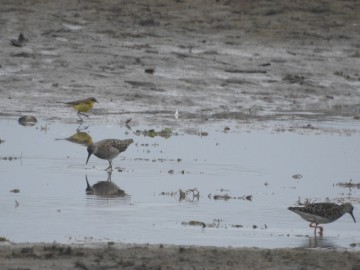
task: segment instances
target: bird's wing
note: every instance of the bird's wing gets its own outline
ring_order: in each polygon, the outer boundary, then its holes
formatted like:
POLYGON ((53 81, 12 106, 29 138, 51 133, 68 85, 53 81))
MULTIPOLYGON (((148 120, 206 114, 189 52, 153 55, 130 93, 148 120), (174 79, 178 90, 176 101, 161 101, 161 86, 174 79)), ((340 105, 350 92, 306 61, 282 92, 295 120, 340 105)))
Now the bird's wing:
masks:
POLYGON ((122 152, 126 150, 128 146, 129 145, 121 141, 117 140, 112 140, 111 143, 111 147, 115 148, 116 149, 120 152, 122 152))
POLYGON ((82 99, 84 100, 80 100, 64 103, 68 105, 75 106, 81 104, 82 104, 86 103, 85 104, 89 103, 89 100, 87 99, 82 99))

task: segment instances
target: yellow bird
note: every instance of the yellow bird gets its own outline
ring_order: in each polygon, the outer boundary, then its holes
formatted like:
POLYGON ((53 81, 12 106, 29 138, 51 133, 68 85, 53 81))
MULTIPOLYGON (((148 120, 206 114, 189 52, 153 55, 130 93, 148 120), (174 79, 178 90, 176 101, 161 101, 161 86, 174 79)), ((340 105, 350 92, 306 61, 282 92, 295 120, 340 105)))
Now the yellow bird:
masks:
POLYGON ((89 111, 93 108, 95 102, 99 102, 93 97, 91 97, 89 98, 75 101, 64 103, 69 106, 70 106, 76 110, 79 117, 82 122, 83 120, 81 117, 81 115, 85 116, 88 118, 90 117, 86 114, 85 113, 89 111))

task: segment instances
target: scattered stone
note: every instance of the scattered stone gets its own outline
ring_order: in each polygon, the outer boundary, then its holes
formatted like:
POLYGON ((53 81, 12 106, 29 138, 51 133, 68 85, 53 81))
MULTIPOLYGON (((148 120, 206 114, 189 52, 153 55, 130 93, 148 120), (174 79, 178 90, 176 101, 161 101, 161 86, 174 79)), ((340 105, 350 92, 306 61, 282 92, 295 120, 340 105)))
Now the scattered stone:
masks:
POLYGON ((303 76, 288 74, 281 80, 286 81, 292 84, 296 83, 303 84, 305 79, 303 76))
POLYGON ((182 222, 181 224, 185 226, 187 225, 190 226, 200 226, 204 228, 206 227, 206 224, 204 222, 198 221, 191 221, 187 222, 182 222))
POLYGON ((145 73, 152 74, 154 74, 155 70, 154 68, 147 68, 146 70, 145 68, 145 73))
POLYGON ((16 47, 21 47, 28 41, 22 33, 20 33, 18 37, 18 39, 11 39, 10 41, 11 45, 15 46, 16 47))
POLYGON ((0 155, 0 159, 3 160, 8 160, 9 161, 16 160, 19 158, 14 156, 9 156, 1 157, 0 155))
POLYGON ((38 120, 37 121, 36 117, 27 115, 25 116, 23 116, 18 119, 19 124, 23 126, 34 126, 36 124, 38 120))
POLYGON ((297 179, 297 180, 302 178, 304 177, 300 174, 296 174, 292 176, 292 178, 297 179))
POLYGON ((236 228, 242 228, 245 226, 238 224, 233 224, 235 225, 231 225, 231 227, 236 228))
POLYGON ((215 200, 226 200, 224 201, 231 199, 232 199, 234 198, 226 194, 223 195, 214 195, 213 198, 215 200))

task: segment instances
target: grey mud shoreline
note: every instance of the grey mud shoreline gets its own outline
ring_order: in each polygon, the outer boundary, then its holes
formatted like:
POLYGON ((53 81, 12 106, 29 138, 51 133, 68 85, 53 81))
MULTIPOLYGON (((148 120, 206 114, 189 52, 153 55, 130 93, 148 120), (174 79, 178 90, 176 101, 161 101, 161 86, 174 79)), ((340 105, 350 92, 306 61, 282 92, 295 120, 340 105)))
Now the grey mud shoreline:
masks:
POLYGON ((119 244, 110 242, 106 244, 67 245, 38 243, 34 244, 6 244, 0 246, 0 269, 89 269, 210 269, 353 269, 360 269, 360 252, 355 252, 318 249, 268 249, 246 248, 231 248, 186 246, 143 245, 119 244))

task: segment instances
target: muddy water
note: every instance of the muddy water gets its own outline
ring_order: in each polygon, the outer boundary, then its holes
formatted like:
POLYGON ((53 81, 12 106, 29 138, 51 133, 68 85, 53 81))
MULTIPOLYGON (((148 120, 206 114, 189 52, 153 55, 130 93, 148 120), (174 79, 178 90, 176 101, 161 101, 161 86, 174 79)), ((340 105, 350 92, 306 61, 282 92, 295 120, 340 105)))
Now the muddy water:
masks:
MULTIPOLYGON (((129 243, 157 243, 252 247, 341 247, 350 248, 350 244, 360 242, 358 223, 354 223, 348 214, 336 222, 325 225, 324 237, 315 237, 308 224, 297 215, 287 210, 287 206, 293 206, 300 200, 343 202, 350 201, 355 207, 354 215, 360 221, 359 189, 345 189, 335 184, 343 182, 359 183, 360 169, 359 165, 360 147, 359 133, 345 134, 326 134, 266 131, 236 132, 231 129, 227 132, 219 126, 190 135, 179 130, 168 139, 158 136, 151 138, 142 134, 134 134, 136 130, 148 130, 150 127, 135 127, 131 130, 117 125, 92 125, 81 131, 77 131, 78 124, 48 123, 40 120, 35 126, 25 127, 18 124, 17 119, 1 119, 0 124, 0 139, 5 141, 0 144, 1 187, 0 192, 0 235, 16 242, 54 241, 61 242, 118 241, 129 243), (89 163, 85 165, 87 154, 84 144, 69 141, 70 137, 77 134, 85 142, 91 138, 95 141, 105 138, 133 138, 135 142, 112 163, 115 169, 110 176, 104 170, 108 165, 106 161, 91 157, 89 163), (86 193, 87 183, 93 185, 100 181, 106 185, 109 176, 113 185, 127 194, 115 195, 103 195, 101 191, 86 193), (180 197, 179 189, 188 192, 180 197)), ((356 123, 344 123, 355 131, 360 129, 356 123)), ((328 123, 327 125, 339 128, 340 123, 328 123)), ((166 127, 159 126, 154 130, 160 130, 166 127)))

